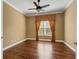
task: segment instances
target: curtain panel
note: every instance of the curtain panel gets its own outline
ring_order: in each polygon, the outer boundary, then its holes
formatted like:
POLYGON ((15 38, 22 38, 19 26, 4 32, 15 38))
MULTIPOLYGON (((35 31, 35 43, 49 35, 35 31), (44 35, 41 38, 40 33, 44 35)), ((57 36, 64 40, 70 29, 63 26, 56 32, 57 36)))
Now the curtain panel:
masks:
POLYGON ((50 15, 38 16, 35 17, 36 21, 35 19, 36 29, 36 40, 39 40, 38 36, 39 38, 38 33, 40 25, 40 21, 43 20, 48 20, 49 22, 52 34, 52 40, 50 41, 55 42, 55 21, 56 17, 55 16, 57 15, 54 14, 52 15, 50 15))

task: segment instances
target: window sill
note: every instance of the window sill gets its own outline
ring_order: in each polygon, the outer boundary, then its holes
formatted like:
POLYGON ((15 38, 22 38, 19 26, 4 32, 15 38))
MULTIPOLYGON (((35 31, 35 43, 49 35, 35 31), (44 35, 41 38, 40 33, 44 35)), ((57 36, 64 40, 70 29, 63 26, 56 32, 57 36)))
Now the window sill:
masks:
POLYGON ((38 35, 41 36, 52 36, 50 35, 38 35))

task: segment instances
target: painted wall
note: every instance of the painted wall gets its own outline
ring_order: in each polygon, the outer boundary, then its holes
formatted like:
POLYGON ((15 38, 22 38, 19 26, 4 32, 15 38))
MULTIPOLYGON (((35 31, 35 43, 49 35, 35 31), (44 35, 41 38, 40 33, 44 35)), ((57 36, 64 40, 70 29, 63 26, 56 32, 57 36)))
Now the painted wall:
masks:
POLYGON ((29 17, 29 20, 27 20, 27 38, 35 38, 36 37, 36 33, 35 24, 35 17, 29 17))
POLYGON ((76 42, 77 38, 77 18, 76 20, 77 16, 77 12, 75 11, 77 11, 76 4, 76 0, 73 1, 73 2, 68 8, 65 12, 65 40, 72 48, 76 49, 76 45, 73 43, 76 42))
POLYGON ((3 4, 3 47, 5 47, 13 44, 24 39, 26 36, 26 17, 20 13, 10 6, 8 4, 4 3, 3 4))
POLYGON ((56 31, 56 33, 55 31, 56 35, 56 40, 64 40, 64 14, 62 13, 60 14, 56 14, 56 29, 55 27, 56 31))
MULTIPOLYGON (((55 31, 56 35, 56 40, 63 40, 64 38, 64 14, 56 14, 56 33, 55 31)), ((29 20, 27 20, 28 24, 27 22, 27 38, 35 38, 36 36, 35 32, 36 33, 35 29, 36 31, 35 26, 35 17, 29 17, 29 20)))

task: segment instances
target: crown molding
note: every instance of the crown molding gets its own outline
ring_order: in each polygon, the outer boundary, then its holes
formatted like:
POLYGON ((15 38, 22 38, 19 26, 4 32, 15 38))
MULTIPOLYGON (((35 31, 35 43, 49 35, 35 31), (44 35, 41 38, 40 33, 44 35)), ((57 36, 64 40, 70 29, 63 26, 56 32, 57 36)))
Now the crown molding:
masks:
POLYGON ((64 11, 56 12, 54 12, 50 11, 52 12, 48 12, 37 14, 33 15, 35 14, 27 14, 22 11, 11 4, 6 0, 3 0, 4 2, 13 8, 17 11, 26 16, 34 16, 43 15, 52 14, 63 13, 71 4, 74 0, 70 0, 70 1, 64 9, 64 11))
POLYGON ((3 2, 4 2, 13 8, 17 11, 24 15, 25 15, 24 12, 14 6, 6 0, 3 0, 3 2))
POLYGON ((53 14, 64 13, 64 11, 55 12, 51 11, 52 12, 48 12, 36 14, 37 13, 33 14, 27 14, 27 16, 37 16, 46 15, 53 14))
POLYGON ((65 10, 71 5, 74 0, 70 0, 70 1, 64 9, 65 10))

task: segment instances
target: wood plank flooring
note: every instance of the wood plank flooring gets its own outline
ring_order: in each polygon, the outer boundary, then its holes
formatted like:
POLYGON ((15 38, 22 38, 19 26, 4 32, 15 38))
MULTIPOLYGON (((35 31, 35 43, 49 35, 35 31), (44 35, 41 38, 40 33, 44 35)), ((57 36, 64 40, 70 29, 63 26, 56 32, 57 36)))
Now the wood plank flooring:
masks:
POLYGON ((54 43, 50 42, 38 41, 33 41, 27 40, 29 41, 26 41, 9 49, 3 52, 3 59, 77 59, 75 57, 75 53, 71 50, 63 43, 54 43))

